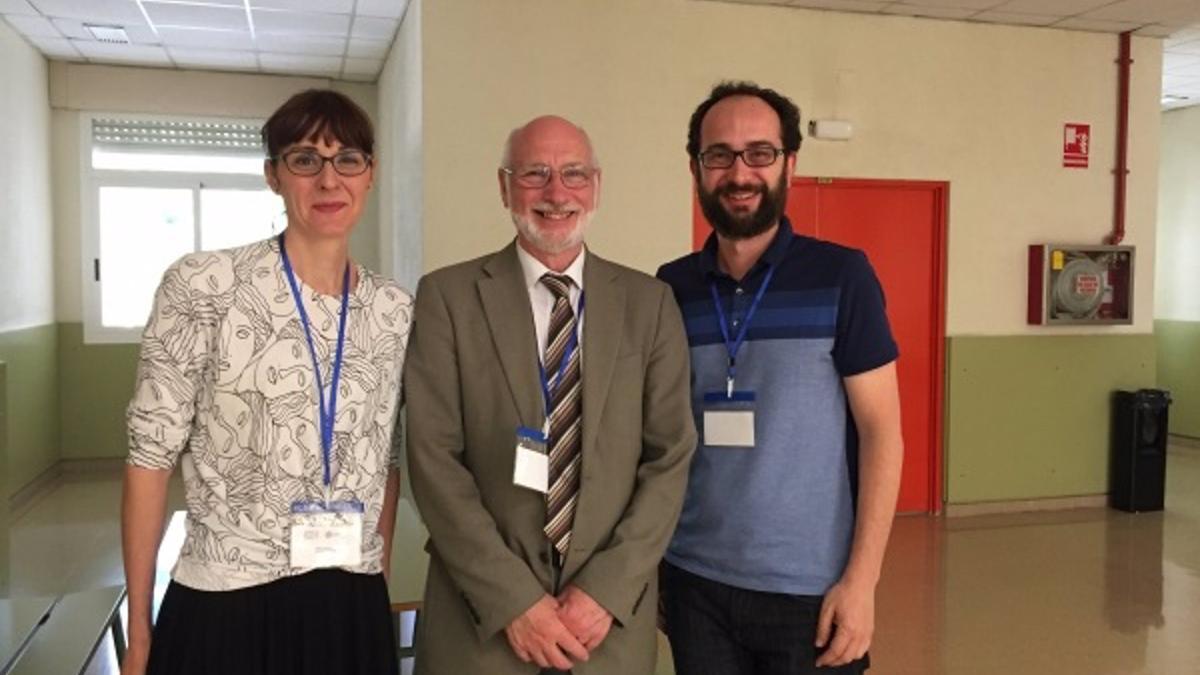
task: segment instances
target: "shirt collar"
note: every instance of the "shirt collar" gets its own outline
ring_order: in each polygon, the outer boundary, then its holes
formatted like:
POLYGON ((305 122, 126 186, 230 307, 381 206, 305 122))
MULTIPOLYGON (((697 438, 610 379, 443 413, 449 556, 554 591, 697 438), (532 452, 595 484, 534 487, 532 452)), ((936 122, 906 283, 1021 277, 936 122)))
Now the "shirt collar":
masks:
MULTIPOLYGON (((774 237, 769 245, 760 258, 747 274, 748 277, 757 273, 767 266, 775 266, 782 262, 795 235, 790 221, 786 216, 782 216, 774 237)), ((717 258, 718 241, 714 231, 709 235, 702 248, 698 259, 701 271, 708 277, 728 277, 719 268, 717 258)))
MULTIPOLYGON (((516 245, 518 258, 522 269, 527 289, 532 290, 539 282, 542 276, 548 273, 555 273, 543 264, 521 246, 519 241, 516 245)), ((587 248, 583 248, 573 261, 561 274, 568 276, 574 283, 576 287, 582 290, 583 286, 583 271, 587 248)))

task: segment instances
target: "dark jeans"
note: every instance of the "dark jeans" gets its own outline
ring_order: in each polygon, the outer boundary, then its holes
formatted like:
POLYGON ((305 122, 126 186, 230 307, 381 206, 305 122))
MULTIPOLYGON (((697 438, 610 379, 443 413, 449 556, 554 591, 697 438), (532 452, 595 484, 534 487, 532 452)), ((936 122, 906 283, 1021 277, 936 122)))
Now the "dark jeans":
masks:
POLYGON ((869 656, 837 668, 816 668, 815 663, 819 653, 814 644, 822 597, 788 595, 745 590, 706 579, 664 562, 660 582, 664 605, 666 626, 677 675, 861 675, 869 666, 869 656))

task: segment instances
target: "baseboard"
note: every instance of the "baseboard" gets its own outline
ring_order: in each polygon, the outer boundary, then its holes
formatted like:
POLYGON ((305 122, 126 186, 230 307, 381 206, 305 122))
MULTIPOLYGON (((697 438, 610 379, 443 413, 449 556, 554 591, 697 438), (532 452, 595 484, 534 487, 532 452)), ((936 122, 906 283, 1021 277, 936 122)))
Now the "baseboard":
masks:
POLYGON ((14 518, 24 514, 41 496, 53 490, 65 480, 87 476, 119 476, 125 462, 123 458, 61 460, 52 465, 12 495, 9 499, 10 515, 14 518))
POLYGON ((64 459, 59 463, 64 473, 70 475, 102 473, 107 474, 121 471, 126 463, 125 458, 101 458, 97 459, 64 459))
POLYGON ((954 517, 1046 511, 1055 511, 1088 508, 1098 508, 1108 506, 1108 494, 1090 495, 1022 500, 1011 500, 956 504, 946 504, 944 511, 946 517, 954 517))
POLYGON ((1200 449, 1200 438, 1175 434, 1170 434, 1168 438, 1168 445, 1179 448, 1196 449, 1200 449))
POLYGON ((22 487, 13 493, 9 499, 10 515, 14 519, 23 514, 25 510, 35 502, 37 498, 57 485, 61 480, 63 473, 62 462, 56 462, 22 487))

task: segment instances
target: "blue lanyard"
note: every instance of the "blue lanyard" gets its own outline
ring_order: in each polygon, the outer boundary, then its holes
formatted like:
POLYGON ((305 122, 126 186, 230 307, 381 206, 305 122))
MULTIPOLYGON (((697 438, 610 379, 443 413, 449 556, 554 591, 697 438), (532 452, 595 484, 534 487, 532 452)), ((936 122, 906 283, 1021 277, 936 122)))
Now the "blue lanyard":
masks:
POLYGON ((284 232, 278 236, 282 261, 303 326, 313 364, 318 403, 324 473, 323 478, 324 485, 328 487, 331 483, 330 455, 332 446, 337 404, 338 386, 340 379, 345 337, 350 279, 350 266, 348 260, 344 272, 337 344, 330 387, 329 403, 327 407, 322 383, 317 355, 310 327, 310 322, 302 301, 302 296, 284 244, 284 232))
POLYGON ((710 282, 710 288, 722 336, 726 346, 728 356, 727 369, 727 381, 726 396, 732 399, 736 365, 736 357, 747 335, 751 321, 770 283, 776 267, 770 266, 746 314, 741 327, 735 339, 731 340, 728 322, 720 301, 716 283, 710 282))
POLYGON ((579 332, 585 306, 585 294, 581 291, 575 318, 575 329, 570 336, 559 365, 553 378, 548 379, 544 367, 539 358, 538 364, 540 381, 544 397, 546 416, 548 420, 551 410, 552 393, 556 393, 561 383, 572 355, 579 343, 579 332))

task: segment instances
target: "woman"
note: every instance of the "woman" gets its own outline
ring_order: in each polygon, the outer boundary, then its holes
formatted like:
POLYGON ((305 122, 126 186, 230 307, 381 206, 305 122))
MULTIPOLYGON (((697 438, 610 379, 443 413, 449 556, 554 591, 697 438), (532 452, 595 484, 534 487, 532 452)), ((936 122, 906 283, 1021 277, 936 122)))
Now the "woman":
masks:
POLYGON ((365 112, 345 96, 325 89, 293 95, 263 126, 266 183, 286 202, 287 228, 280 236, 238 248, 187 255, 165 272, 143 339, 135 393, 128 410, 130 446, 123 502, 123 546, 129 598, 129 642, 122 673, 342 675, 395 673, 397 662, 385 579, 399 483, 393 428, 397 413, 401 369, 410 322, 411 298, 399 285, 349 261, 349 237, 361 214, 374 177, 373 130, 365 112), (155 558, 164 516, 168 478, 176 462, 181 463, 188 508, 185 542, 153 630, 150 617, 155 558))

